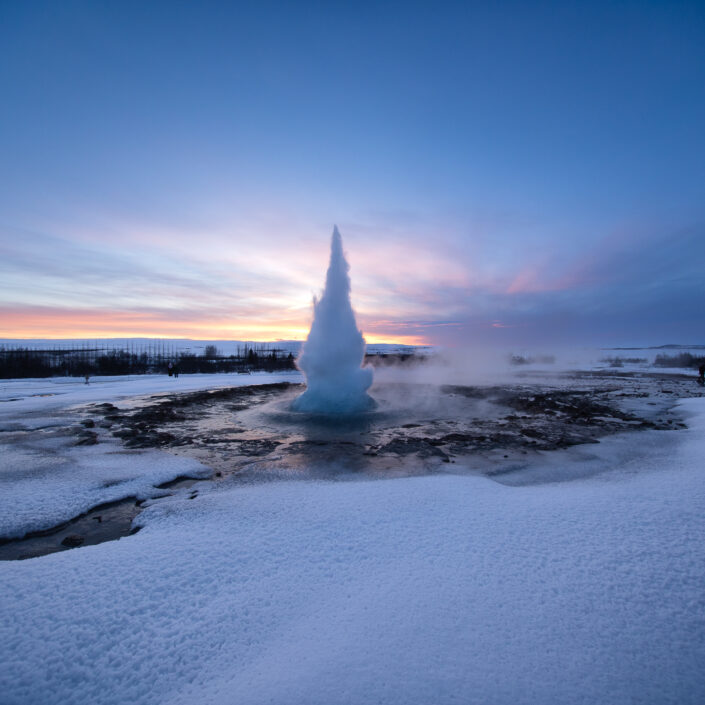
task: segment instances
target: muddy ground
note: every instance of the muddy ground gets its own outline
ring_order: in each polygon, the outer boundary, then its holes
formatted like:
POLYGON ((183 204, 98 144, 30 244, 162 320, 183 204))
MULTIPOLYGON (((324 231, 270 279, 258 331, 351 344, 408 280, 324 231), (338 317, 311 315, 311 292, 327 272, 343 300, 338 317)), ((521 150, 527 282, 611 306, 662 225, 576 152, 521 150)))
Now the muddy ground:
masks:
MULTIPOLYGON (((327 417, 289 412, 290 403, 303 389, 302 385, 283 383, 137 398, 117 406, 108 403, 83 407, 80 422, 56 431, 74 435, 76 445, 91 445, 117 438, 127 449, 155 448, 196 458, 212 469, 211 482, 259 482, 283 479, 352 479, 356 477, 383 478, 443 472, 476 472, 499 477, 506 466, 525 462, 530 473, 530 457, 579 444, 593 443, 610 434, 648 429, 673 430, 686 427, 673 408, 678 398, 701 395, 692 376, 643 373, 587 372, 561 376, 527 375, 508 385, 482 386, 402 384, 376 385, 371 392, 379 404, 376 410, 353 417, 327 417)), ((12 540, 0 540, 0 559, 25 558, 126 536, 135 531, 133 521, 141 507, 134 497, 98 507, 56 528, 12 540)), ((156 496, 180 491, 197 500, 199 482, 186 477, 155 489, 156 496)))

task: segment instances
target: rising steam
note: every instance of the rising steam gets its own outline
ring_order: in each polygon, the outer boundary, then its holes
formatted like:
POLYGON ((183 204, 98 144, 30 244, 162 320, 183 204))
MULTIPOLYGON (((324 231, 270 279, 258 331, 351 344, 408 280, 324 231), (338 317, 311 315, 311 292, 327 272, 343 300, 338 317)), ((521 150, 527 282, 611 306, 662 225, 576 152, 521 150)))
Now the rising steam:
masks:
POLYGON ((325 289, 320 299, 314 299, 314 317, 309 334, 297 363, 306 376, 307 390, 293 402, 293 408, 298 411, 321 413, 352 413, 369 409, 376 404, 367 392, 372 382, 373 373, 371 367, 361 367, 365 351, 365 340, 357 326, 350 300, 350 279, 348 274, 349 266, 344 256, 341 237, 336 225, 332 236, 330 261, 326 277, 325 289))

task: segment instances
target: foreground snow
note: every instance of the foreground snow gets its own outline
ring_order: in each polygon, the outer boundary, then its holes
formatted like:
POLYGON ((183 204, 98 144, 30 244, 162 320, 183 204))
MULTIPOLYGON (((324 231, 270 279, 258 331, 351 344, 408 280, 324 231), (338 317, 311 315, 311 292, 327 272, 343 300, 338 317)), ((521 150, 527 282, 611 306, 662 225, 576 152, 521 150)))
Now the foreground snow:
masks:
POLYGON ((699 703, 705 701, 705 547, 702 540, 705 529, 705 398, 683 402, 691 429, 676 433, 652 432, 635 435, 634 459, 593 478, 560 484, 508 487, 482 477, 442 476, 361 482, 285 483, 243 487, 212 486, 192 502, 176 497, 156 502, 139 517, 145 528, 132 538, 0 566, 0 691, 4 705, 60 703, 297 703, 334 705, 340 703, 699 703))
POLYGON ((123 451, 117 442, 89 447, 67 447, 63 442, 49 442, 30 446, 7 446, 0 443, 0 535, 4 538, 21 537, 29 532, 49 529, 83 513, 100 504, 132 497, 144 499, 160 494, 156 486, 182 476, 198 478, 210 476, 212 470, 193 459, 173 456, 156 450, 123 451))

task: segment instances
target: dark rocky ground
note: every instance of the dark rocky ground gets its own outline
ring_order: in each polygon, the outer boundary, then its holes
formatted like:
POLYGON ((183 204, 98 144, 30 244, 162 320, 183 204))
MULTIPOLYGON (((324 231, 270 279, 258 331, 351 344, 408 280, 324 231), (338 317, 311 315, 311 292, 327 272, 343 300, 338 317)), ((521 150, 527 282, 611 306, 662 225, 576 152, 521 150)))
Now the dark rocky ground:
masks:
MULTIPOLYGON (((502 463, 527 462, 530 457, 580 444, 595 443, 609 434, 650 429, 677 430, 686 424, 673 410, 676 399, 703 394, 692 376, 651 373, 623 373, 606 371, 552 375, 526 375, 507 385, 480 386, 405 384, 376 385, 371 392, 378 402, 377 410, 351 418, 302 415, 288 411, 291 400, 302 391, 302 385, 283 383, 164 395, 133 400, 118 407, 109 403, 87 406, 81 423, 56 432, 73 433, 76 445, 89 445, 117 438, 126 448, 155 448, 196 458, 212 469, 211 482, 258 482, 285 479, 350 479, 361 476, 379 478, 443 472, 483 472, 489 476, 502 473, 502 463)), ((54 529, 11 541, 0 539, 0 559, 24 558, 129 535, 140 506, 133 497, 97 508, 54 529)), ((187 491, 192 499, 198 498, 196 479, 180 478, 159 488, 165 493, 187 491)))
POLYGON ((572 384, 547 387, 541 380, 503 386, 471 386, 381 385, 373 391, 379 402, 378 410, 352 419, 307 416, 286 412, 289 401, 301 392, 302 386, 286 383, 159 397, 146 401, 136 409, 122 411, 110 405, 95 408, 98 426, 106 427, 129 448, 157 447, 197 457, 222 475, 240 474, 255 460, 278 468, 319 466, 334 461, 337 470, 375 472, 377 464, 386 468, 389 463, 375 463, 372 458, 414 462, 406 466, 409 472, 432 471, 439 464, 476 454, 549 451, 584 443, 594 443, 606 435, 632 430, 680 428, 685 426, 670 410, 676 398, 696 393, 691 378, 669 375, 588 374, 570 376, 572 384))

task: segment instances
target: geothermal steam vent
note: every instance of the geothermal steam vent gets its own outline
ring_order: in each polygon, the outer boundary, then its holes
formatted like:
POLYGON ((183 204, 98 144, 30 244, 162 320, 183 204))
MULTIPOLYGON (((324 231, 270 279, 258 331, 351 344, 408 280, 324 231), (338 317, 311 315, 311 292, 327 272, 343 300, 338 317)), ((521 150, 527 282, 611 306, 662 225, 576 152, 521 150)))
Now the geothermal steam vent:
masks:
POLYGON ((357 326, 350 300, 350 279, 348 274, 349 266, 344 256, 340 234, 336 226, 332 236, 330 261, 326 277, 325 289, 320 299, 314 298, 314 317, 309 334, 297 364, 306 376, 307 390, 293 402, 293 410, 320 413, 352 413, 366 410, 375 406, 375 401, 366 393, 372 382, 373 373, 371 367, 361 367, 365 351, 365 340, 357 326))

